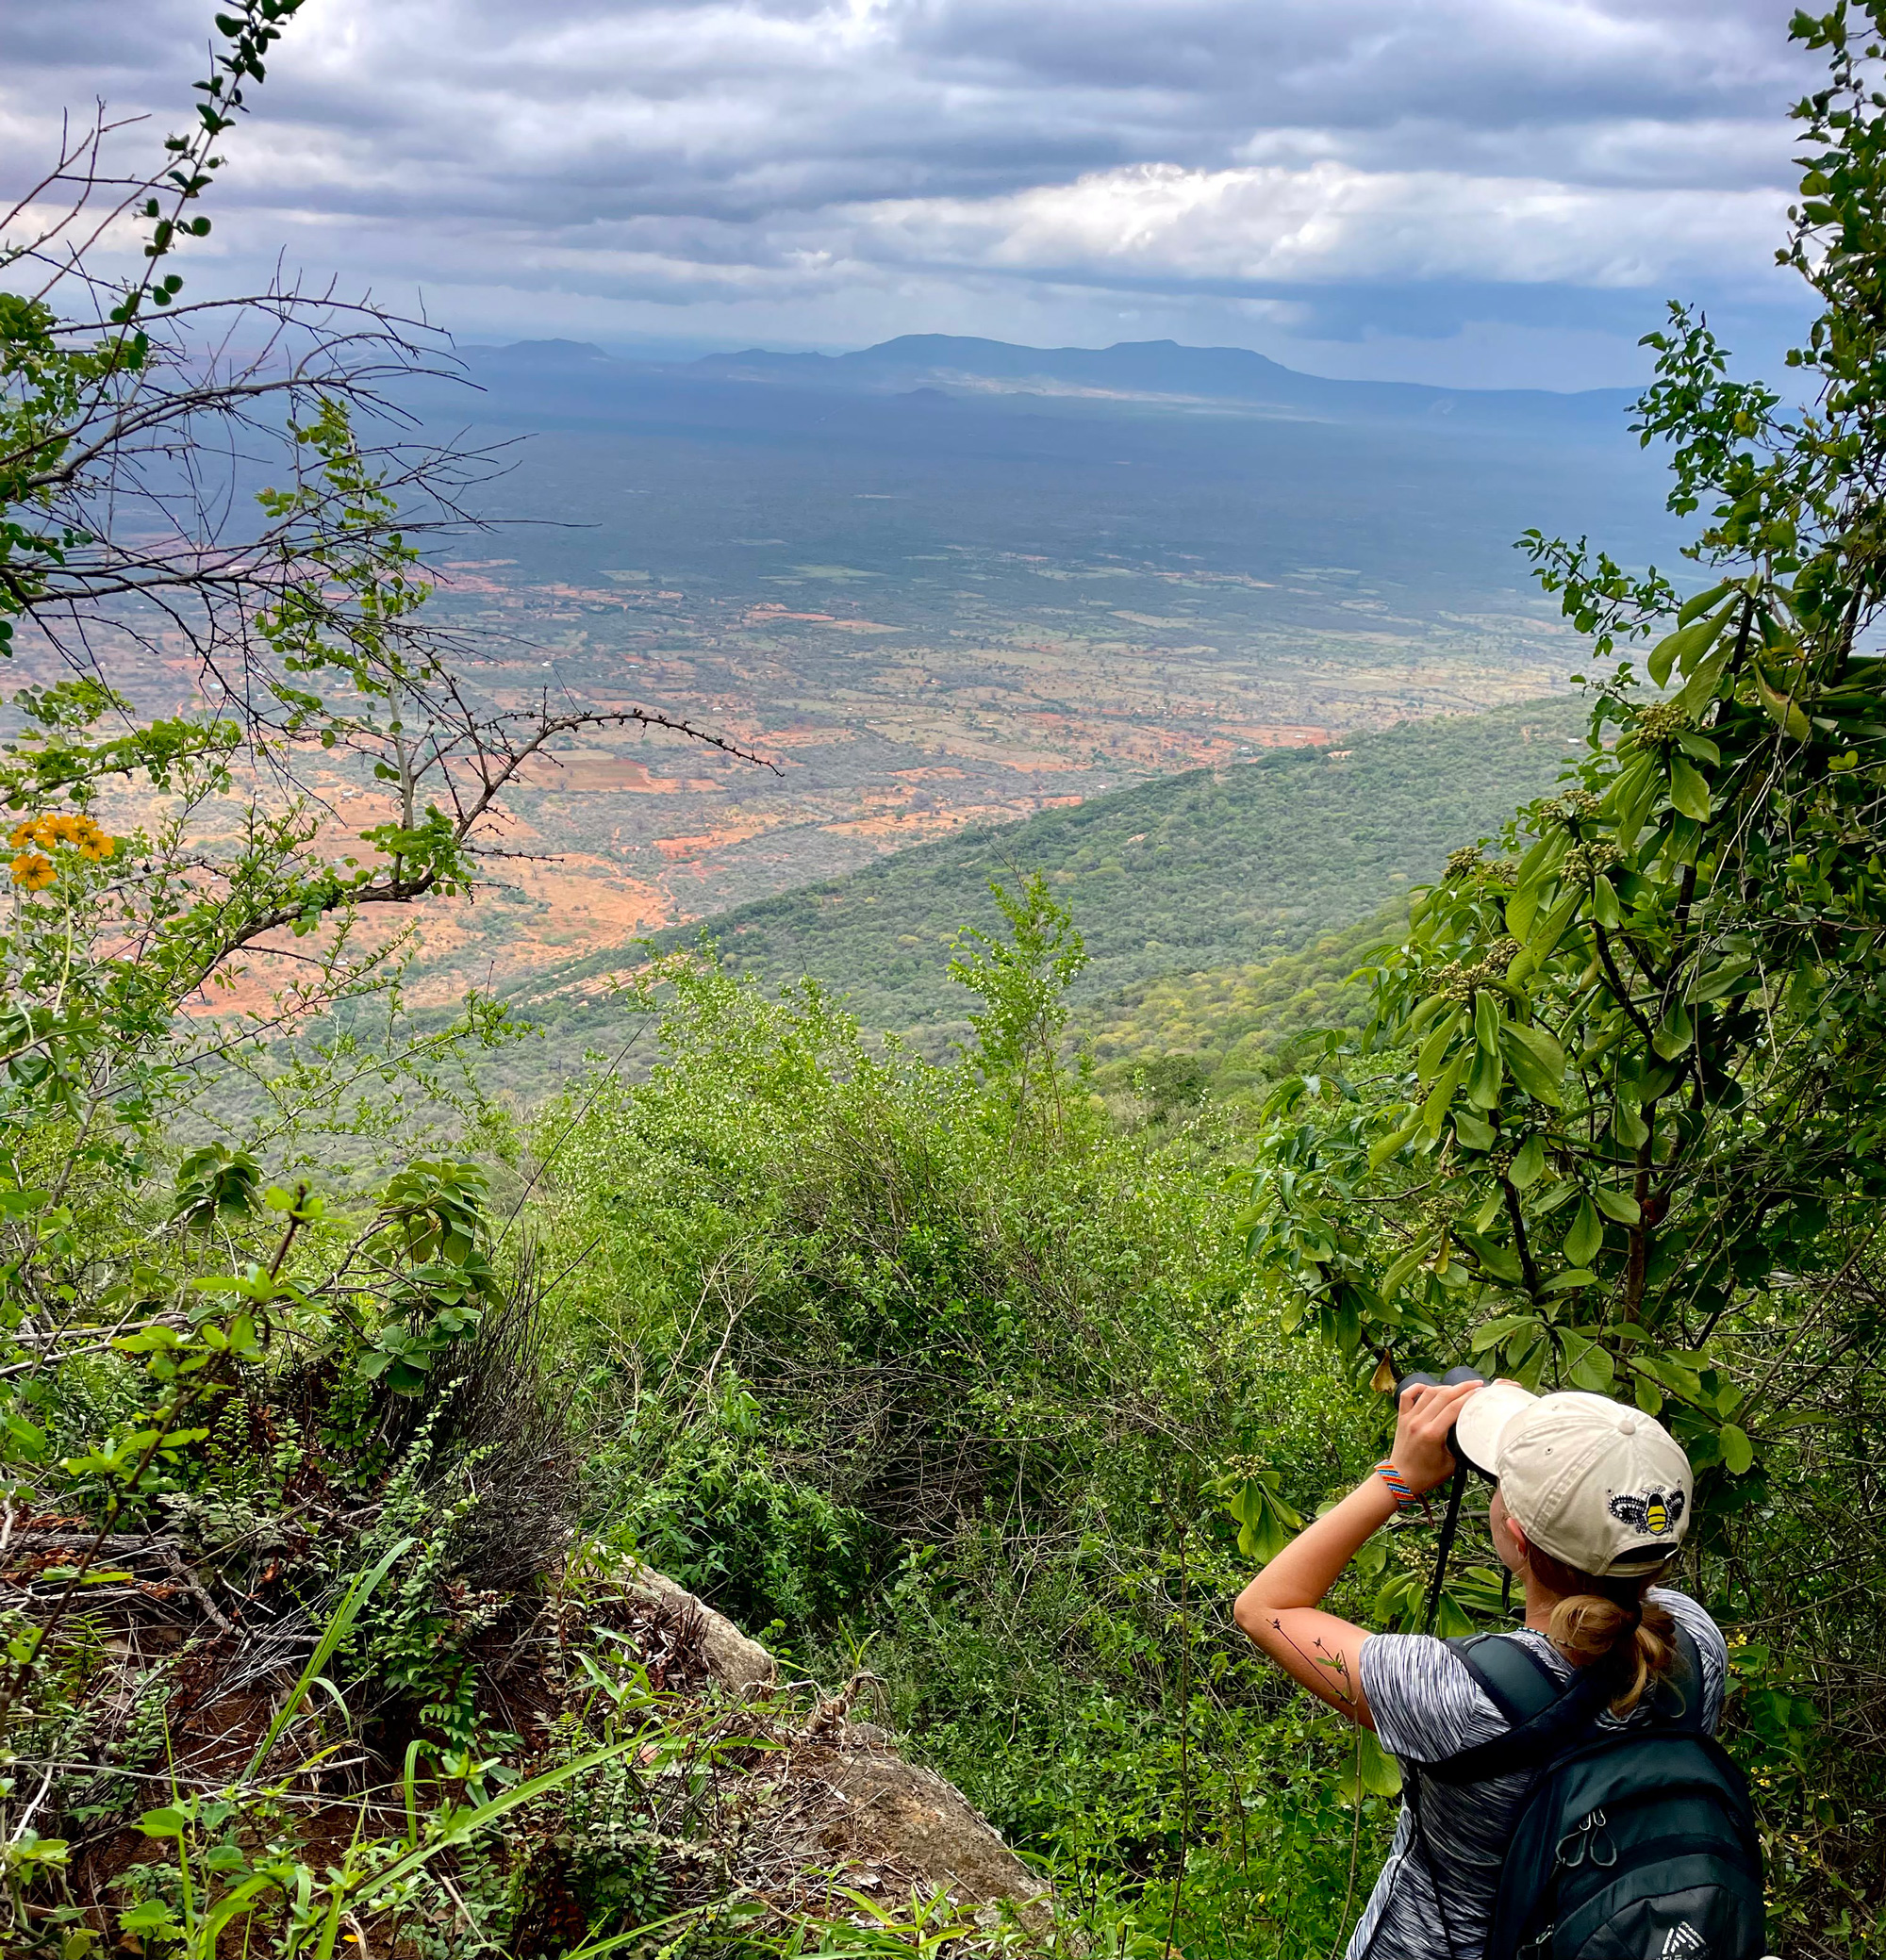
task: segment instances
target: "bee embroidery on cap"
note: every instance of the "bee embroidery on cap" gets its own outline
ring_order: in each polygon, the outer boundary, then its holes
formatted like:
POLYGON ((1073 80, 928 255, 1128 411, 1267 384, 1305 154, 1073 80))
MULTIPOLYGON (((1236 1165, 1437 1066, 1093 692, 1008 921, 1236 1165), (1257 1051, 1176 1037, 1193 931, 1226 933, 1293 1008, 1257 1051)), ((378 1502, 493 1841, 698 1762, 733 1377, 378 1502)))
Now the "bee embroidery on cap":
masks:
POLYGON ((1608 1507, 1613 1515, 1636 1529, 1660 1538, 1674 1529, 1682 1517, 1686 1502, 1683 1491, 1652 1491, 1641 1495, 1630 1493, 1612 1496, 1608 1507))

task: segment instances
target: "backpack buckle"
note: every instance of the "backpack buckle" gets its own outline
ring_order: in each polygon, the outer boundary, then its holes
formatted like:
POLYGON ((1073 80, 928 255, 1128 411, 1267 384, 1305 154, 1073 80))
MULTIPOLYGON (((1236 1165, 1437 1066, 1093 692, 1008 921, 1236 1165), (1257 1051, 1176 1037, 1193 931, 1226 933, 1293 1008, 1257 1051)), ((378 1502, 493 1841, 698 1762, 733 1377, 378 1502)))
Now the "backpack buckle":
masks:
POLYGON ((1589 1842, 1589 1853, 1592 1864, 1601 1869, 1608 1869, 1617 1863, 1618 1854, 1616 1846, 1605 1829, 1606 1820, 1602 1809, 1595 1809, 1588 1820, 1591 1826, 1591 1836, 1589 1842))
POLYGON ((1605 1830, 1606 1820, 1604 1811, 1596 1808, 1580 1820, 1575 1829, 1561 1838, 1556 1849, 1556 1864, 1567 1869, 1575 1869, 1588 1858, 1594 1866, 1606 1869, 1617 1862, 1617 1849, 1605 1830))

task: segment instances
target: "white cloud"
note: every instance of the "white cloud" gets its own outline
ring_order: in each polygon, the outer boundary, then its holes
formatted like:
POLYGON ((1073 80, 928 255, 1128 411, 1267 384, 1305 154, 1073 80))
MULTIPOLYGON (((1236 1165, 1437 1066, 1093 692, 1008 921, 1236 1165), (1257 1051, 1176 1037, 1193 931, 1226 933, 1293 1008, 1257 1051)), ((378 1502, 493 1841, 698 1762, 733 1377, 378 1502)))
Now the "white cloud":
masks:
MULTIPOLYGON (((884 332, 965 325, 1011 338, 1117 338, 1130 318, 1190 338, 1240 338, 1292 358, 1283 321, 1362 347, 1464 331, 1589 337, 1573 379, 1591 379, 1600 342, 1620 359, 1667 288, 1757 311, 1771 305, 1789 167, 1785 107, 1813 71, 1786 42, 1786 0, 311 0, 276 54, 217 193, 217 258, 200 257, 201 278, 237 277, 277 255, 391 293, 419 282, 450 293, 457 325, 486 331, 681 332, 854 343, 884 332)), ((17 183, 46 150, 58 105, 155 106, 150 140, 181 121, 203 55, 209 0, 11 0, 8 69, 0 80, 0 167, 17 183)))
POLYGON ((1783 223, 1785 197, 1778 191, 1706 192, 1580 188, 1537 178, 1473 176, 1459 173, 1367 171, 1328 160, 1299 169, 1274 166, 1209 171, 1147 163, 995 198, 914 200, 868 206, 856 212, 863 239, 912 262, 966 264, 1084 279, 1286 286, 1348 281, 1503 281, 1615 288, 1707 273, 1738 260, 1756 265, 1783 223))

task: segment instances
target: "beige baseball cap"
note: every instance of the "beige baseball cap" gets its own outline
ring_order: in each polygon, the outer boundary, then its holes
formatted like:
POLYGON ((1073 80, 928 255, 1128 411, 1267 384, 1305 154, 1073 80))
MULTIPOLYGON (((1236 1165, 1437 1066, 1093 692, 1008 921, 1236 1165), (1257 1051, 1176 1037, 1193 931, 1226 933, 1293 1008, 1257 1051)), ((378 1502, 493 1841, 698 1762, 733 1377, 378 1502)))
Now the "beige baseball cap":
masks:
POLYGON ((1479 1390, 1461 1406, 1455 1434, 1459 1449, 1474 1466, 1497 1478, 1504 1505, 1533 1544, 1576 1571, 1597 1576, 1643 1576, 1668 1562, 1681 1542, 1693 1510, 1694 1478, 1686 1455, 1662 1424, 1639 1409, 1599 1395, 1571 1391, 1537 1396, 1511 1381, 1497 1381, 1479 1390))

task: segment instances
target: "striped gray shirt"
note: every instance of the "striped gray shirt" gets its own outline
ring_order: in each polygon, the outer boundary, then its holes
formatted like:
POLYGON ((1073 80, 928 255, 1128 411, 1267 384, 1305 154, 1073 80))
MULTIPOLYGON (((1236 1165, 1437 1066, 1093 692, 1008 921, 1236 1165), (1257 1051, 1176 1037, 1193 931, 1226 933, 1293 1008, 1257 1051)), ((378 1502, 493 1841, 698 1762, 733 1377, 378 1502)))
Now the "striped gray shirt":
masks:
MULTIPOLYGON (((1535 1772, 1524 1771, 1469 1785, 1450 1786, 1421 1775, 1419 1770, 1506 1732, 1507 1723, 1445 1641, 1427 1636, 1377 1635, 1361 1646, 1360 1674, 1382 1747, 1398 1759, 1408 1787, 1391 1852, 1347 1949, 1346 1960, 1482 1960, 1504 1853, 1535 1772)), ((1647 1598, 1667 1608, 1696 1639, 1702 1664, 1703 1720, 1712 1732, 1719 1720, 1727 1671, 1725 1639, 1704 1609, 1681 1593, 1654 1588, 1647 1598)), ((1571 1667, 1542 1635, 1523 1630, 1514 1637, 1530 1640, 1560 1676, 1569 1678, 1571 1667)))

